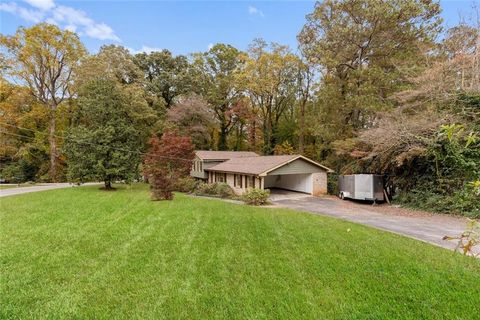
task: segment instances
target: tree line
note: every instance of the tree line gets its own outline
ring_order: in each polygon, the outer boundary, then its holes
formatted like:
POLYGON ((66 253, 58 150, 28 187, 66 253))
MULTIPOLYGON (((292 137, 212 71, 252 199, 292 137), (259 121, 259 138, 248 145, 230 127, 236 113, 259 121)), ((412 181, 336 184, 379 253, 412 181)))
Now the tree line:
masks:
POLYGON ((207 51, 177 56, 166 50, 132 55, 125 47, 110 45, 101 47, 97 54, 89 54, 75 33, 44 23, 28 28, 19 28, 13 36, 0 36, 2 48, 0 102, 2 112, 0 157, 2 178, 14 181, 61 181, 73 176, 94 179, 98 170, 109 171, 110 177, 131 179, 140 175, 143 155, 148 152, 148 141, 151 136, 173 131, 190 137, 195 148, 217 150, 251 150, 263 154, 299 153, 319 161, 341 173, 370 172, 391 175, 399 188, 399 200, 430 208, 433 202, 439 211, 453 210, 478 215, 478 184, 480 177, 480 58, 479 54, 480 42, 478 14, 476 20, 463 21, 448 30, 442 24, 440 4, 435 1, 326 0, 315 4, 298 36, 298 48, 294 51, 287 46, 255 39, 246 51, 219 42, 207 51), (98 161, 97 153, 109 161, 98 161), (73 158, 82 160, 74 164, 73 158))

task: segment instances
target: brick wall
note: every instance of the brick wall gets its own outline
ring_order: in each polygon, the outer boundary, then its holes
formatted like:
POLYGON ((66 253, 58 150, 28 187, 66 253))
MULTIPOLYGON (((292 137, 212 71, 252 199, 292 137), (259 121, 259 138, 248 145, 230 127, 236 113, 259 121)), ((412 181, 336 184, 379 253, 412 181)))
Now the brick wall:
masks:
POLYGON ((320 172, 318 173, 313 173, 312 176, 313 190, 312 195, 317 196, 327 194, 327 173, 325 172, 320 172))

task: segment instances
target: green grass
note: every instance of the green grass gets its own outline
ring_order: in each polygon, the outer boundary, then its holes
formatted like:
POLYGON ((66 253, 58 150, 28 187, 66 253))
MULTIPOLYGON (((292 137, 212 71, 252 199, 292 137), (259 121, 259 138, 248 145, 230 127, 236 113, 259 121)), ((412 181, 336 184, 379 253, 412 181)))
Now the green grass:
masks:
POLYGON ((61 319, 65 318, 130 319, 262 319, 267 318, 304 319, 474 319, 480 312, 480 262, 427 244, 378 230, 330 218, 287 210, 248 207, 215 200, 200 199, 178 194, 173 202, 150 202, 147 186, 135 186, 132 190, 125 187, 114 192, 99 191, 97 187, 72 188, 0 198, 0 318, 30 319, 35 318, 61 319))
POLYGON ((0 184, 0 190, 5 189, 19 188, 26 187, 41 186, 45 184, 39 183, 21 183, 19 184, 0 184))
MULTIPOLYGON (((35 184, 16 184, 12 185, 12 184, 7 185, 5 184, 0 184, 0 190, 5 189, 9 189, 23 187, 28 187, 35 186, 35 184)), ((37 186, 39 185, 37 184, 36 184, 37 186)))

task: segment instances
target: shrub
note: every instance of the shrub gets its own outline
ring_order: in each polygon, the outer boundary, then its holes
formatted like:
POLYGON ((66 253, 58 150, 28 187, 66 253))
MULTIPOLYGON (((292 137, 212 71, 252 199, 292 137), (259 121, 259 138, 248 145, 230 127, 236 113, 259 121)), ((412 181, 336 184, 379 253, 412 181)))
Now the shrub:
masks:
POLYGON ((196 188, 194 191, 194 194, 197 195, 214 195, 215 193, 215 185, 213 184, 204 183, 200 183, 196 188))
POLYGON ((256 189, 248 189, 246 193, 242 196, 243 201, 248 204, 253 205, 263 205, 268 204, 268 199, 270 194, 270 190, 256 189))
POLYGON ((198 195, 202 195, 217 196, 223 198, 235 198, 235 194, 234 192, 228 184, 224 183, 215 183, 211 184, 205 183, 200 183, 194 192, 194 194, 198 195))
POLYGON ((216 183, 216 194, 221 197, 224 198, 234 198, 235 196, 235 194, 231 187, 228 184, 224 183, 216 183))
POLYGON ((20 183, 31 180, 34 180, 38 169, 37 167, 23 159, 21 159, 17 162, 13 162, 7 165, 2 164, 0 167, 2 168, 0 174, 0 179, 3 179, 11 183, 20 183))
POLYGON ((441 213, 451 213, 460 214, 472 218, 480 218, 480 197, 475 192, 475 182, 465 183, 463 188, 455 191, 449 194, 439 192, 435 186, 428 188, 426 186, 418 187, 413 189, 400 191, 394 199, 396 202, 408 207, 441 213))
POLYGON ((186 176, 188 177, 179 178, 175 183, 175 187, 174 185, 175 190, 180 192, 191 193, 195 191, 198 186, 202 183, 200 180, 195 179, 192 177, 186 176))
POLYGON ((337 173, 328 173, 327 178, 327 186, 328 194, 333 195, 338 195, 339 193, 339 189, 338 184, 339 174, 337 173))

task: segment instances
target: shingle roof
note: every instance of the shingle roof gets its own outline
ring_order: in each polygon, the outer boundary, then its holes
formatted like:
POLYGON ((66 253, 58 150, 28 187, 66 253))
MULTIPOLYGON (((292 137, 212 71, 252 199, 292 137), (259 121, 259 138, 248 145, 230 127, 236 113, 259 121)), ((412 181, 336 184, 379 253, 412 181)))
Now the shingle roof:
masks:
POLYGON ((234 158, 252 157, 256 157, 258 156, 255 152, 245 151, 214 151, 198 150, 197 149, 196 154, 200 159, 207 160, 226 160, 234 158))
POLYGON ((299 155, 277 155, 273 156, 262 156, 252 157, 234 158, 204 170, 213 171, 240 173, 258 175, 269 171, 298 158, 300 158, 324 169, 324 170, 331 171, 330 169, 319 164, 309 159, 299 155))

